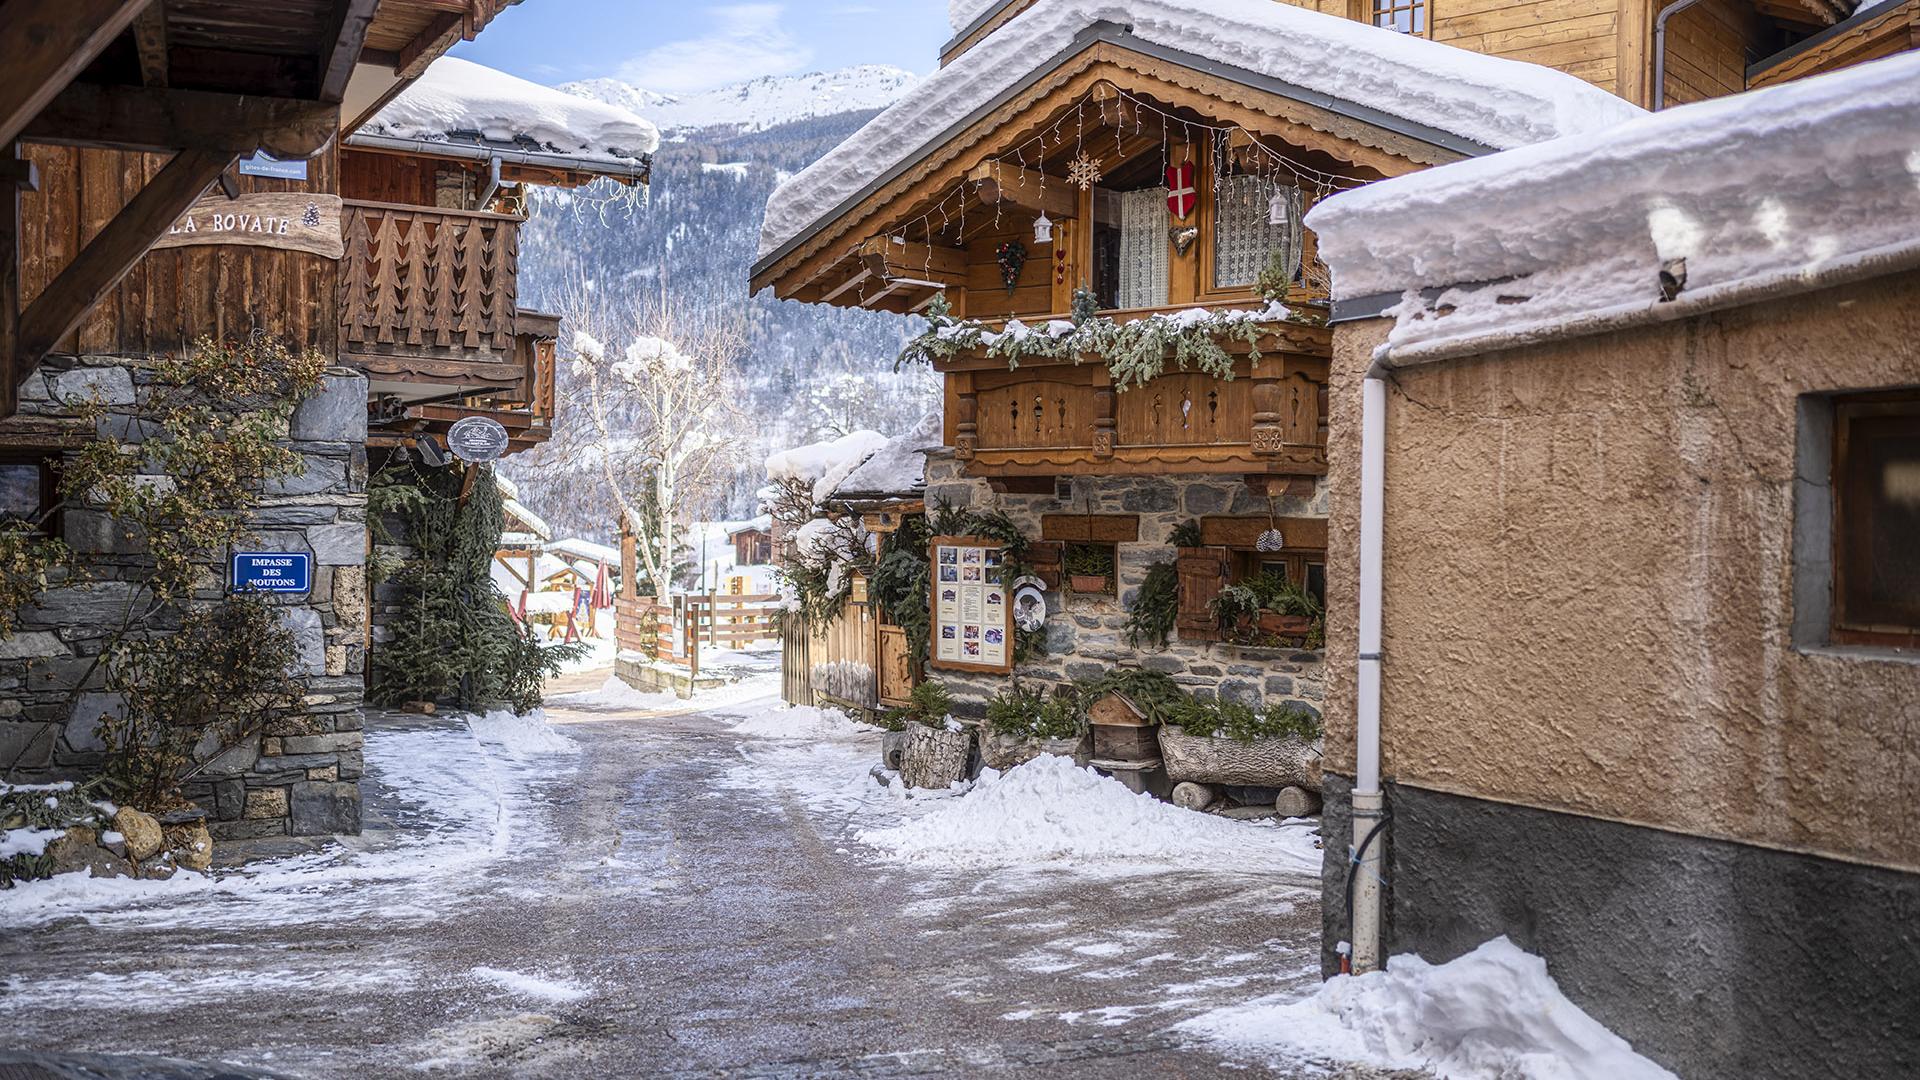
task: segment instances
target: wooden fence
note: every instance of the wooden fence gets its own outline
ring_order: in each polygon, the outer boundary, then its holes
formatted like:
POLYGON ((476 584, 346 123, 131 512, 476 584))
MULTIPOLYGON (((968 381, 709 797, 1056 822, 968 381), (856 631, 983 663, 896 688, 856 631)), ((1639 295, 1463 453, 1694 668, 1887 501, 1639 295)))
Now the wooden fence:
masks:
POLYGON ((616 637, 620 650, 642 652, 666 663, 686 667, 695 675, 699 674, 702 653, 741 649, 757 642, 782 640, 773 618, 781 599, 774 595, 697 595, 671 597, 666 603, 652 597, 620 597, 616 599, 616 637))

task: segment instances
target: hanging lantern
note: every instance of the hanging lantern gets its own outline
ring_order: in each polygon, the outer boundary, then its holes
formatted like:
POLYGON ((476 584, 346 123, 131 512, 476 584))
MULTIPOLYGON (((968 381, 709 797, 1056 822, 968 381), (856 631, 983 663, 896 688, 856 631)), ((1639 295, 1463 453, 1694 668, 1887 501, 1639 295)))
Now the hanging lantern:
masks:
POLYGON ((1044 211, 1034 222, 1034 236, 1036 244, 1049 244, 1053 241, 1054 224, 1044 211))

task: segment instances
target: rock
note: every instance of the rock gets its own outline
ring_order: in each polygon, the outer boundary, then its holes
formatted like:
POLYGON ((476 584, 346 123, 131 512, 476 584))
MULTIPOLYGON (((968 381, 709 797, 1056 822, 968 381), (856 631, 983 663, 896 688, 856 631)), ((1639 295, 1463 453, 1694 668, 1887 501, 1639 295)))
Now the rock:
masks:
POLYGON ((363 566, 367 558, 367 529, 361 523, 340 523, 310 527, 307 531, 308 541, 314 553, 316 566, 363 566))
POLYGON ((1223 701, 1257 708, 1261 702, 1260 690, 1253 683, 1240 679, 1228 679, 1221 682, 1217 688, 1219 699, 1223 701))
MULTIPOLYGON (((55 744, 61 725, 56 723, 12 722, 0 723, 0 760, 15 768, 31 769, 44 767, 51 762, 55 744)), ((17 699, 7 698, 8 702, 18 705, 17 699)))
POLYGON ((122 834, 130 857, 135 862, 145 861, 161 850, 164 840, 160 824, 154 817, 131 807, 120 807, 113 819, 114 830, 122 834))
POLYGON ((1230 495, 1221 489, 1198 484, 1189 484, 1186 489, 1184 495, 1185 512, 1191 515, 1198 516, 1221 513, 1230 505, 1230 495))
POLYGON ((1303 788, 1290 786, 1282 789, 1276 798, 1274 806, 1277 813, 1283 818, 1299 818, 1317 814, 1320 810, 1322 801, 1320 796, 1303 788))
POLYGON ((280 608, 279 616, 284 626, 294 635, 296 661, 299 669, 296 674, 325 675, 325 638, 322 618, 318 611, 304 607, 280 608))
POLYGON ((1216 801, 1215 793, 1211 787, 1193 782, 1183 782, 1174 786, 1172 793, 1172 802, 1176 805, 1189 810, 1204 811, 1216 801))
POLYGON ((357 834, 360 829, 360 797, 358 784, 350 782, 305 781, 291 784, 289 832, 295 835, 357 834))
POLYGON ((310 495, 337 488, 343 490, 346 486, 346 463, 338 460, 308 456, 304 460, 304 471, 283 479, 268 481, 263 487, 264 494, 275 497, 310 495))
POLYGON ((51 859, 49 873, 54 875, 87 871, 94 878, 127 877, 134 875, 133 865, 99 845, 97 835, 93 829, 71 828, 67 833, 48 844, 45 852, 51 859))
POLYGON ((1275 812, 1272 808, 1264 806, 1237 806, 1215 812, 1220 816, 1238 820, 1258 820, 1269 819, 1275 817, 1275 812))
POLYGON ((70 650, 55 633, 43 631, 17 633, 9 638, 0 638, 0 661, 8 660, 33 659, 70 655, 70 650))
POLYGON ((337 442, 365 442, 368 424, 366 379, 361 376, 329 376, 324 378, 320 389, 301 403, 294 412, 290 424, 290 438, 300 441, 337 442))
POLYGON ((240 818, 244 809, 246 791, 244 781, 237 779, 227 779, 216 782, 213 786, 216 816, 222 820, 234 820, 240 818))
POLYGON ((252 770, 260 754, 260 740, 256 735, 220 752, 199 769, 200 776, 210 781, 214 781, 242 776, 252 770))
POLYGON ((84 402, 98 400, 107 405, 127 406, 137 403, 130 371, 123 367, 86 367, 73 369, 56 375, 52 380, 51 395, 53 400, 64 403, 74 401, 84 402))
POLYGON ((91 693, 81 693, 71 713, 65 729, 65 740, 73 751, 92 753, 104 752, 107 748, 97 731, 104 716, 122 720, 126 714, 126 701, 123 695, 115 693, 91 693))
POLYGON ((204 873, 211 866, 213 841, 205 823, 194 824, 173 826, 165 830, 165 847, 176 866, 204 873))
POLYGON ((287 789, 279 787, 252 790, 247 792, 242 817, 249 819, 276 818, 287 817, 289 810, 289 800, 287 789))

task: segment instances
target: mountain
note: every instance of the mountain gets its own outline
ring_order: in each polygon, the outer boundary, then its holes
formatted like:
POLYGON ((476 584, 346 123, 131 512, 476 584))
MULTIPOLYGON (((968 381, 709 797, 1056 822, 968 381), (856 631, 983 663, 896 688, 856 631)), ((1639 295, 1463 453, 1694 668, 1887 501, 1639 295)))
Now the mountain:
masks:
MULTIPOLYGON (((772 452, 866 426, 890 433, 905 430, 939 402, 940 379, 922 368, 895 373, 893 362, 919 320, 895 315, 749 297, 747 287, 767 197, 782 179, 820 159, 911 84, 913 76, 883 68, 856 68, 819 75, 757 80, 690 98, 662 113, 658 95, 608 79, 568 85, 573 92, 625 105, 672 132, 655 157, 652 188, 644 204, 608 200, 605 184, 576 193, 535 190, 520 246, 521 305, 556 312, 569 281, 588 281, 596 291, 621 290, 644 306, 665 290, 676 305, 737 310, 746 324, 749 348, 741 363, 743 409, 749 421, 730 435, 737 445, 737 468, 693 513, 705 520, 743 519, 758 513, 754 493, 765 483, 764 458, 772 452), (714 120, 675 127, 681 116, 714 120), (863 107, 826 111, 849 102, 863 107)), ((589 458, 566 416, 570 373, 560 365, 561 429, 548 447, 511 458, 504 469, 521 488, 523 500, 564 534, 609 539, 614 518, 597 472, 582 465, 589 458)))
POLYGON ((559 90, 625 107, 653 122, 667 135, 710 136, 723 128, 739 134, 759 132, 804 120, 884 108, 920 81, 920 76, 902 69, 883 65, 862 65, 835 71, 793 76, 768 76, 702 93, 676 96, 658 93, 616 79, 604 78, 567 83, 559 90))

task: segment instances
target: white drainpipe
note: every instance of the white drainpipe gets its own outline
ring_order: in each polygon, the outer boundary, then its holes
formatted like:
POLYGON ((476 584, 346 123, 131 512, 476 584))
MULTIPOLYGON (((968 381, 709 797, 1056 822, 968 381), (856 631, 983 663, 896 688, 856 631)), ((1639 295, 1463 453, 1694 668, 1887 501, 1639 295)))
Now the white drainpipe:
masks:
POLYGON ((1380 827, 1383 807, 1380 773, 1380 719, 1383 533, 1387 394, 1384 365, 1376 363, 1365 378, 1363 387, 1357 696, 1357 753, 1355 786, 1351 796, 1354 852, 1364 851, 1359 864, 1348 869, 1354 875, 1351 967, 1357 975, 1381 967, 1380 914, 1384 835, 1372 835, 1380 827))

